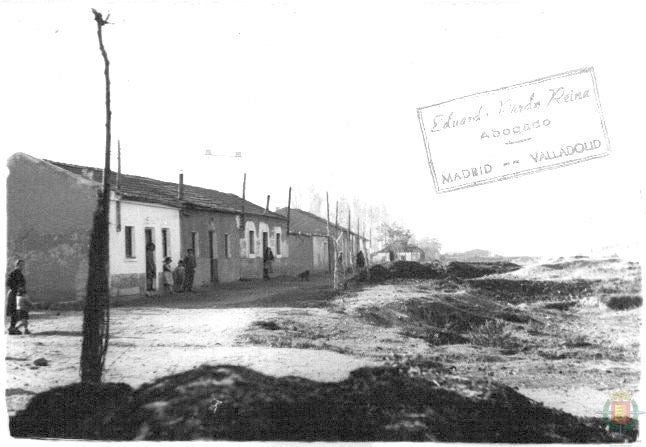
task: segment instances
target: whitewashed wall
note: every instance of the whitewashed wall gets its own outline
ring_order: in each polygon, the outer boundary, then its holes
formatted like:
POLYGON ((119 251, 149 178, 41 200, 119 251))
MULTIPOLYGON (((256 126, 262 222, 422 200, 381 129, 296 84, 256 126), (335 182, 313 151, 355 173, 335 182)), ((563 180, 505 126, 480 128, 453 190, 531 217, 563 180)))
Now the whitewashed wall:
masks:
MULTIPOLYGON (((156 246, 155 254, 158 277, 162 271, 163 259, 162 229, 167 227, 169 236, 168 241, 169 254, 173 260, 172 266, 175 267, 180 257, 180 218, 178 209, 161 205, 126 201, 121 200, 121 230, 117 232, 116 202, 111 200, 110 221, 110 275, 146 274, 145 241, 145 229, 150 227, 153 231, 153 241, 156 246), (125 235, 125 226, 133 226, 133 250, 134 258, 126 258, 125 235)), ((161 289, 161 284, 157 284, 157 289, 161 289)))

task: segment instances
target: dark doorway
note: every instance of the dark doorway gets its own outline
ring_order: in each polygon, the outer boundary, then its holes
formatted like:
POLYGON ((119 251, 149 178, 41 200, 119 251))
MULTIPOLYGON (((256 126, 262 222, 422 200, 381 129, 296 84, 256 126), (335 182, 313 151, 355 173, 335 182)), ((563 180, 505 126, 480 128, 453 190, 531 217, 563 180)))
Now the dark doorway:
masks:
POLYGON ((218 283, 217 266, 217 250, 215 232, 213 231, 209 231, 209 246, 210 268, 210 280, 212 284, 218 283))
POLYGON ((153 230, 152 228, 145 228, 145 249, 146 271, 146 291, 154 291, 156 288, 156 261, 155 263, 156 256, 155 252, 156 248, 154 243, 153 230))
POLYGON ((268 245, 268 234, 267 232, 263 232, 262 234, 262 238, 263 254, 268 245))

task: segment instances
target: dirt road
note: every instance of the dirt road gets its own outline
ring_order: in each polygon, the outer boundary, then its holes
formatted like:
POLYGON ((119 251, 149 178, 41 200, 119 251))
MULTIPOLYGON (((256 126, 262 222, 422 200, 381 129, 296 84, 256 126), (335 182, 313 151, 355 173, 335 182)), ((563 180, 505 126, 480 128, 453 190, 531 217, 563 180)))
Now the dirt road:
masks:
MULTIPOLYGON (((224 286, 214 291, 203 291, 160 298, 139 298, 122 303, 111 311, 111 336, 104 377, 106 381, 125 382, 134 387, 158 377, 186 370, 204 364, 233 364, 250 367, 264 373, 277 376, 296 375, 319 381, 337 381, 346 378, 350 371, 359 367, 374 364, 370 360, 331 351, 259 346, 239 346, 238 337, 255 321, 273 318, 279 309, 259 307, 280 299, 280 305, 289 305, 296 293, 303 298, 295 305, 317 306, 324 303, 328 281, 322 277, 313 277, 311 282, 297 282, 290 280, 242 283, 224 286)), ((81 341, 82 313, 78 311, 39 311, 31 314, 32 335, 12 336, 7 339, 6 367, 7 371, 6 395, 9 414, 25 407, 31 396, 55 386, 78 382, 81 341), (47 366, 37 366, 33 362, 41 357, 47 360, 47 366)))

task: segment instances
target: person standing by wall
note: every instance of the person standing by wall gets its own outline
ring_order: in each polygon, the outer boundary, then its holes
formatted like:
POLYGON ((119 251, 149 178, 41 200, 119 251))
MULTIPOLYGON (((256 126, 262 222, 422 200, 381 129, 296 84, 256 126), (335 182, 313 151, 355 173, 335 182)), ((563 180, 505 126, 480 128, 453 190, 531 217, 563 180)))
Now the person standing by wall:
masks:
POLYGON ((272 263, 274 259, 273 253, 270 247, 268 245, 263 252, 263 279, 267 280, 270 279, 268 274, 272 272, 272 263))
POLYGON ((17 295, 20 290, 26 290, 26 281, 22 271, 24 268, 25 263, 22 259, 15 262, 15 269, 8 275, 6 283, 8 290, 6 315, 10 317, 10 326, 7 332, 11 335, 19 335, 22 333, 16 328, 17 320, 17 295))
POLYGON ((17 294, 17 301, 16 320, 20 322, 15 326, 16 330, 22 326, 24 329, 24 334, 30 335, 31 333, 29 330, 29 312, 34 304, 28 297, 25 289, 21 288, 17 294))
POLYGON ((146 291, 151 292, 155 290, 154 286, 155 284, 156 273, 155 256, 155 244, 151 242, 146 245, 146 291))
POLYGON ((359 251, 356 256, 356 265, 358 270, 359 276, 359 280, 361 281, 365 280, 366 276, 366 272, 365 270, 366 264, 365 257, 362 250, 359 250, 359 251))
POLYGON ((177 266, 173 272, 173 277, 175 292, 181 293, 184 291, 185 273, 185 268, 183 260, 179 260, 177 266))
POLYGON ((172 269, 171 265, 172 259, 169 257, 165 257, 163 265, 163 273, 164 289, 167 294, 173 294, 174 283, 172 269))
POLYGON ((196 267, 196 260, 192 249, 187 249, 187 254, 184 259, 185 276, 184 287, 184 291, 192 291, 193 284, 196 267))
POLYGON ((345 277, 344 265, 343 258, 343 252, 339 252, 335 261, 336 262, 334 274, 335 278, 334 279, 334 283, 339 289, 343 288, 344 289, 346 288, 345 277))

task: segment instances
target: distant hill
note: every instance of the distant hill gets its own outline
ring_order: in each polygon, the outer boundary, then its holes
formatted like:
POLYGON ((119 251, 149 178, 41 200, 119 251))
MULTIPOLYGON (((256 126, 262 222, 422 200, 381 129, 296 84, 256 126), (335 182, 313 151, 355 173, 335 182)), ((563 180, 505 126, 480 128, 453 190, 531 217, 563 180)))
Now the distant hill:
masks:
POLYGON ((465 262, 480 262, 503 261, 525 264, 535 261, 540 258, 528 256, 502 256, 483 249, 474 249, 463 252, 458 252, 442 254, 440 256, 440 261, 447 263, 454 261, 465 262))
POLYGON ((463 252, 440 254, 440 260, 444 262, 460 261, 463 262, 492 261, 502 260, 506 258, 492 253, 486 250, 478 249, 474 249, 463 252))

